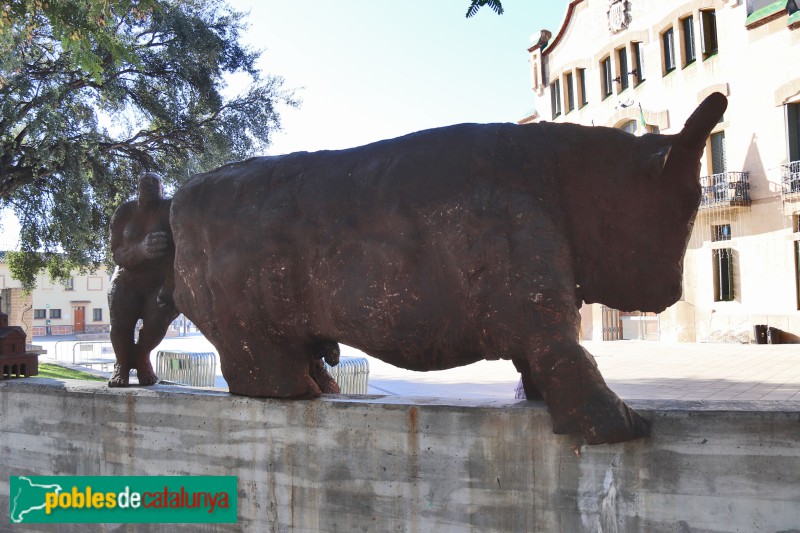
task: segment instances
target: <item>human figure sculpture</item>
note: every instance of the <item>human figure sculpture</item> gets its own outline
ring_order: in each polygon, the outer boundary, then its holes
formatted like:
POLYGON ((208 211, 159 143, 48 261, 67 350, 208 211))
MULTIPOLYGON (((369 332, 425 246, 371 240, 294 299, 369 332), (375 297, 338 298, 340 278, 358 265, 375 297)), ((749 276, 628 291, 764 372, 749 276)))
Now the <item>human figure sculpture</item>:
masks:
POLYGON ((170 324, 178 315, 172 297, 174 282, 173 266, 174 248, 169 222, 170 198, 163 198, 162 178, 157 173, 147 172, 140 177, 138 185, 138 199, 121 204, 114 213, 111 223, 111 250, 117 267, 112 278, 109 299, 112 345, 117 359, 109 385, 113 387, 128 386, 130 370, 136 369, 139 385, 151 385, 159 381, 150 362, 150 353, 163 339, 170 324), (142 324, 137 341, 135 337, 136 325, 141 318, 142 324))
POLYGON ((683 258, 700 201, 699 163, 707 138, 727 107, 727 98, 715 92, 700 105, 677 135, 650 134, 638 137, 617 129, 566 124, 467 124, 429 130, 352 149, 249 159, 190 179, 174 195, 170 222, 175 236, 175 302, 219 350, 222 371, 232 393, 260 397, 308 398, 324 393, 314 375, 317 365, 340 341, 394 365, 419 371, 447 369, 485 359, 510 359, 520 373, 527 399, 542 398, 549 408, 555 433, 581 432, 589 444, 620 442, 647 435, 648 423, 608 388, 591 356, 579 345, 580 303, 600 302, 622 310, 661 311, 680 298, 683 258))

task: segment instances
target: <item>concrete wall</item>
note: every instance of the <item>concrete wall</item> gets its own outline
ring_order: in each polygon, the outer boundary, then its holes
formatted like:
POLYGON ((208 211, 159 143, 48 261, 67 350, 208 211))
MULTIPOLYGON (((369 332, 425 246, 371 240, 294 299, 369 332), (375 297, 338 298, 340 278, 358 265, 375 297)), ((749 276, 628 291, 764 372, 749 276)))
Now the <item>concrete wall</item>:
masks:
MULTIPOLYGON (((740 404, 652 402, 635 404, 653 423, 653 437, 634 443, 588 447, 573 436, 553 436, 548 415, 542 404, 517 401, 483 403, 390 397, 330 397, 314 401, 281 401, 235 397, 222 393, 163 386, 144 389, 109 389, 103 384, 31 379, 0 382, 0 524, 12 531, 23 530, 8 524, 8 475, 237 475, 239 491, 239 523, 235 525, 167 525, 161 531, 237 531, 582 532, 646 532, 799 531, 800 523, 800 405, 781 403, 740 404)), ((24 531, 77 531, 120 530, 118 526, 62 525, 58 527, 28 525, 24 531)), ((154 530, 147 525, 130 525, 125 531, 154 530)))

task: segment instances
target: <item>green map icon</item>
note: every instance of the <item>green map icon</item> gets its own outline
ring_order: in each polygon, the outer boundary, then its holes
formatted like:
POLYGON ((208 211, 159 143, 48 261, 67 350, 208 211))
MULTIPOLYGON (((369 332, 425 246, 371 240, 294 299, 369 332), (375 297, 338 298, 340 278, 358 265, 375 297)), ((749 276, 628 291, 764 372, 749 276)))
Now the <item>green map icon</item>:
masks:
POLYGON ((30 476, 11 476, 9 486, 9 519, 11 524, 26 523, 237 523, 237 477, 231 476, 30 476))
POLYGON ((32 521, 36 521, 37 516, 45 514, 45 495, 48 493, 60 493, 63 489, 59 484, 39 484, 24 476, 20 476, 11 478, 10 491, 10 521, 13 523, 22 523, 27 520, 32 521))

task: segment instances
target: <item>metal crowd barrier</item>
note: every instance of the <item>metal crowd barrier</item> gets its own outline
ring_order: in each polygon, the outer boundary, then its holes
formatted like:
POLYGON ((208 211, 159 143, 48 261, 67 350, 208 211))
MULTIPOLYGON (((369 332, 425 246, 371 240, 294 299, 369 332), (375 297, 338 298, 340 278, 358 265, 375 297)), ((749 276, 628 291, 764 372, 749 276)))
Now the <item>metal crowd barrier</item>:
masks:
MULTIPOLYGON (((200 353, 177 350, 162 350, 157 353, 156 364, 156 372, 160 379, 167 381, 190 386, 215 386, 216 356, 213 352, 200 353)), ((362 357, 341 357, 339 364, 334 367, 324 364, 327 370, 339 385, 342 394, 367 394, 369 373, 368 360, 362 357)))
POLYGON ((341 357, 339 363, 334 368, 324 363, 327 370, 339 385, 342 394, 368 394, 368 378, 369 374, 368 359, 361 357, 341 357))
POLYGON ((76 365, 87 366, 99 365, 103 371, 108 371, 109 365, 113 366, 116 361, 113 348, 109 341, 84 341, 76 342, 72 347, 72 364, 76 365))
POLYGON ((216 354, 212 352, 199 353, 176 350, 161 350, 157 353, 156 364, 156 372, 160 379, 184 385, 206 387, 211 387, 215 386, 216 364, 216 354))

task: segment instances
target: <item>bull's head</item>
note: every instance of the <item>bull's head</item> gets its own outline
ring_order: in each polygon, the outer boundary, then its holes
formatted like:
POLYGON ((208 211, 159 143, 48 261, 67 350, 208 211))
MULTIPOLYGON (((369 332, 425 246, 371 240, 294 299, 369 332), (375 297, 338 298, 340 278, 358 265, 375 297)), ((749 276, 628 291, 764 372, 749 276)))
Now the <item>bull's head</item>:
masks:
POLYGON ((702 102, 678 135, 645 135, 640 138, 611 128, 564 128, 562 136, 573 134, 581 139, 564 139, 563 148, 574 153, 560 153, 562 193, 566 205, 568 230, 574 251, 578 294, 587 302, 599 302, 623 310, 662 311, 681 297, 683 259, 700 201, 701 189, 699 182, 700 159, 708 136, 725 111, 728 101, 722 94, 714 93, 702 102))

